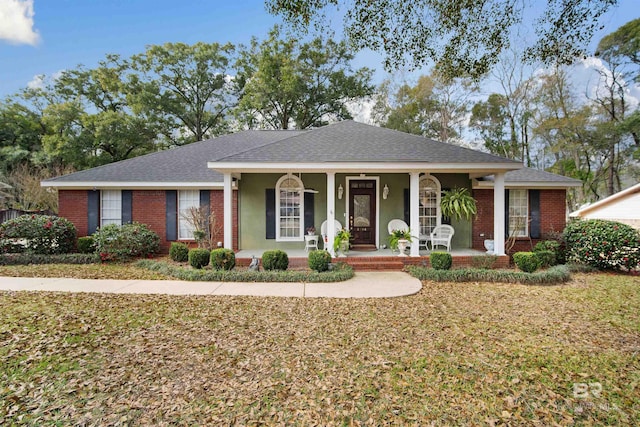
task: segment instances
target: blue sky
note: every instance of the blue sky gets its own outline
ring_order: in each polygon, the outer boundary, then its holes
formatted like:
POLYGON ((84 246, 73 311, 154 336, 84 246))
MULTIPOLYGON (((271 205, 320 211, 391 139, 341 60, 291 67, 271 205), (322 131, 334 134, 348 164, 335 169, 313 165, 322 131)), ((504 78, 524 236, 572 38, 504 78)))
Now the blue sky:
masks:
MULTIPOLYGON (((253 35, 263 39, 273 25, 280 22, 279 18, 269 15, 265 10, 263 0, 239 0, 228 2, 202 0, 0 0, 0 99, 26 86, 36 75, 43 74, 49 75, 82 64, 92 67, 108 53, 116 53, 125 57, 144 51, 146 45, 173 42, 194 43, 198 41, 217 42, 248 43, 253 35), (8 15, 17 8, 33 9, 32 28, 15 15, 8 15)), ((593 47, 603 35, 610 33, 629 20, 640 17, 639 0, 620 0, 620 5, 607 15, 602 21, 606 28, 594 37, 593 47)), ((356 66, 367 66, 376 70, 375 79, 379 82, 385 75, 379 56, 370 52, 358 54, 356 66)))

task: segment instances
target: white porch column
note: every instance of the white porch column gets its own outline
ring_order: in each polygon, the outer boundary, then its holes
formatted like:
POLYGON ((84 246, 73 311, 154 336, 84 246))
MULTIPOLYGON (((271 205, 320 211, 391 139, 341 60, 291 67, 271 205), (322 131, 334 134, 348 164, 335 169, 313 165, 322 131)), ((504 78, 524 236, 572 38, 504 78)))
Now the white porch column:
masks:
POLYGON ((223 206, 224 204, 223 214, 224 228, 223 226, 224 238, 224 248, 233 249, 233 220, 232 211, 233 213, 232 204, 233 196, 232 181, 232 177, 230 173, 224 173, 223 188, 223 206))
POLYGON ((327 172, 327 235, 327 244, 328 248, 324 248, 328 250, 332 257, 335 257, 335 252, 333 248, 333 244, 336 233, 335 226, 335 193, 336 189, 335 184, 335 172, 327 172))
POLYGON ((419 257, 419 236, 420 232, 419 213, 419 172, 410 172, 410 223, 409 225, 412 236, 414 236, 410 248, 410 257, 419 257))
POLYGON ((496 256, 505 255, 505 176, 505 172, 501 173, 496 173, 494 176, 494 228, 493 232, 494 240, 494 252, 496 256))

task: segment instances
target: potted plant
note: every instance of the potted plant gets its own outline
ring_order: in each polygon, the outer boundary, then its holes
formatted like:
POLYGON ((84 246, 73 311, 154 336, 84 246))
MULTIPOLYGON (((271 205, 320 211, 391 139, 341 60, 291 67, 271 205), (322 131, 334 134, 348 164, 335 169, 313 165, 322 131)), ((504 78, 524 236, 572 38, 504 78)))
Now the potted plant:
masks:
POLYGON ((334 241, 333 247, 334 251, 339 250, 340 254, 339 256, 345 256, 344 254, 348 251, 349 247, 349 241, 351 237, 350 231, 346 229, 342 229, 337 232, 334 241))
POLYGON ((441 208, 443 216, 458 219, 462 219, 462 218, 470 220, 477 214, 477 208, 475 199, 468 193, 466 188, 458 188, 446 191, 445 191, 441 199, 441 208))
POLYGON ((311 226, 306 229, 307 234, 310 235, 315 235, 315 232, 316 230, 314 226, 311 226))
POLYGON ((411 243, 413 238, 411 235, 409 230, 393 230, 389 238, 390 248, 393 250, 400 250, 400 256, 405 256, 404 251, 409 243, 411 243))

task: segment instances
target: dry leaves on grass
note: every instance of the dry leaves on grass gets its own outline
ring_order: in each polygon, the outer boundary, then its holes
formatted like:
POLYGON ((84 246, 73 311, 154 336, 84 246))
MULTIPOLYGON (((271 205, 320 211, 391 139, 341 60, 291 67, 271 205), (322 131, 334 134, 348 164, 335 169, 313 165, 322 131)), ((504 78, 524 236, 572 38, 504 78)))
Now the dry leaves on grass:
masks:
POLYGON ((0 301, 0 424, 177 425, 378 425, 385 424, 450 425, 569 425, 638 424, 640 416, 638 385, 640 337, 638 278, 584 276, 581 283, 555 287, 530 287, 515 285, 426 283, 422 293, 407 298, 359 300, 234 297, 197 297, 32 293, 1 293, 0 301), (602 383, 602 392, 599 398, 579 399, 573 396, 573 383, 602 383))
POLYGON ((88 279, 112 279, 135 280, 164 280, 171 279, 164 275, 144 269, 136 267, 132 264, 44 264, 36 265, 0 266, 0 276, 15 277, 42 277, 88 279))

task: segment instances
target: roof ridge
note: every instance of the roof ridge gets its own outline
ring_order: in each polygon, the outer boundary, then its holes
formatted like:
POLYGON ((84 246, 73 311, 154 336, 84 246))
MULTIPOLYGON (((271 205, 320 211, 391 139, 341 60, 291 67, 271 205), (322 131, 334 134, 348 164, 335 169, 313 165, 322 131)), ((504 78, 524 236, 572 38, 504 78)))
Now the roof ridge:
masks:
POLYGON ((242 154, 256 149, 257 148, 263 148, 273 144, 279 143, 299 136, 304 133, 314 130, 312 129, 306 129, 300 130, 290 129, 250 129, 242 132, 254 131, 255 132, 273 132, 277 131, 285 133, 286 132, 299 132, 295 135, 291 135, 284 138, 273 141, 268 142, 262 145, 256 146, 258 147, 253 147, 227 155, 227 156, 216 159, 216 161, 221 161, 227 158, 242 154))

